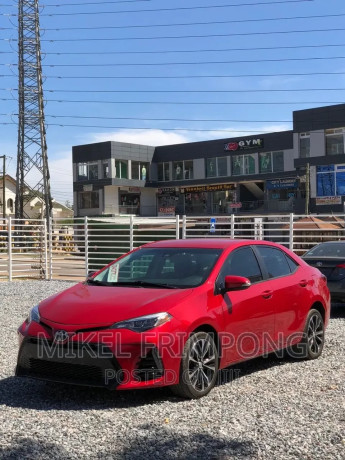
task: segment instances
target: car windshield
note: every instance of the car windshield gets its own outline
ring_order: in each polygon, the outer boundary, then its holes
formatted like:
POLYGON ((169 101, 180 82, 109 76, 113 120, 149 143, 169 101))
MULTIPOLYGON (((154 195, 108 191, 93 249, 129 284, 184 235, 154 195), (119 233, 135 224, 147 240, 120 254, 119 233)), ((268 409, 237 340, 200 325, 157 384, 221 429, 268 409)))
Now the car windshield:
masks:
POLYGON ((336 257, 345 258, 345 243, 323 243, 313 248, 304 255, 304 257, 336 257))
POLYGON ((108 285, 166 288, 181 288, 194 287, 200 285, 205 282, 221 253, 223 249, 203 248, 175 248, 143 248, 128 255, 111 265, 93 278, 87 281, 91 284, 101 285, 110 286, 108 285))

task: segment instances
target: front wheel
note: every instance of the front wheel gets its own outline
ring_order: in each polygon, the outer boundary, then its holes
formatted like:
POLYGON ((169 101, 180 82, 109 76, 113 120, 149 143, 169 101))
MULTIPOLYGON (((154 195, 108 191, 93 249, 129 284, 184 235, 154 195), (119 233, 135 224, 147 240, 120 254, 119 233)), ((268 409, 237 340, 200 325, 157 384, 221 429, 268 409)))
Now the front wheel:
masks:
POLYGON ((209 393, 214 386, 216 382, 218 371, 218 360, 219 360, 217 347, 211 334, 204 332, 196 332, 187 340, 184 349, 180 367, 180 379, 178 384, 171 387, 172 391, 179 396, 191 399, 199 398, 209 393))
POLYGON ((309 359, 309 360, 318 358, 322 353, 323 348, 324 344, 325 332, 324 321, 320 312, 314 309, 311 309, 307 317, 305 329, 303 335, 301 342, 295 345, 292 350, 294 357, 305 359, 309 359))

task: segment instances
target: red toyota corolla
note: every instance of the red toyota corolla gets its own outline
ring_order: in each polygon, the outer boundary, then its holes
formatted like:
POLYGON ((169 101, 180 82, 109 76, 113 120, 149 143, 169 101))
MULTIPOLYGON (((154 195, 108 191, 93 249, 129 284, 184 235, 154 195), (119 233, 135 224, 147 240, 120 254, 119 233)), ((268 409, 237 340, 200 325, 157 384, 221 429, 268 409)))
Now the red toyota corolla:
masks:
POLYGON ((32 309, 28 318, 19 329, 20 346, 16 375, 60 382, 105 387, 119 390, 170 385, 174 392, 187 398, 196 398, 206 395, 216 383, 218 370, 239 362, 279 350, 288 349, 297 357, 312 359, 319 357, 324 346, 324 332, 329 320, 330 298, 324 275, 282 246, 264 241, 214 239, 163 241, 147 244, 125 255, 103 269, 89 279, 43 301, 32 309))

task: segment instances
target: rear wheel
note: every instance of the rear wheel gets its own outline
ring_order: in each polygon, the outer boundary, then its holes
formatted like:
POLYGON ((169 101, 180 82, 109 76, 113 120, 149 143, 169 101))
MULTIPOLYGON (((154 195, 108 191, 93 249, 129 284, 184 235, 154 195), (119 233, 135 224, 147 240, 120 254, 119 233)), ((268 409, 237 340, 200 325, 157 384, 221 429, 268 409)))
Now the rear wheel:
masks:
POLYGON ((214 386, 216 382, 218 371, 218 353, 216 345, 211 334, 204 332, 196 332, 187 340, 184 349, 180 367, 180 379, 178 384, 171 387, 172 391, 176 394, 183 397, 192 399, 199 398, 206 395, 214 386))
POLYGON ((323 348, 324 344, 325 330, 324 323, 322 316, 318 310, 312 309, 309 313, 307 317, 305 329, 303 335, 302 341, 293 347, 293 356, 298 358, 307 359, 315 359, 319 357, 322 353, 323 348))

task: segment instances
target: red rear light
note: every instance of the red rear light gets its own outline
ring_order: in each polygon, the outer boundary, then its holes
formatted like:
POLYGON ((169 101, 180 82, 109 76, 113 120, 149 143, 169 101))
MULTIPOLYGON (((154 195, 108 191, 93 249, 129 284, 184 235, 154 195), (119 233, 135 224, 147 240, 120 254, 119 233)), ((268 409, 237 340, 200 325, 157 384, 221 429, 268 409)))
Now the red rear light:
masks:
POLYGON ((345 269, 345 263, 340 263, 342 264, 338 264, 337 263, 336 268, 340 268, 345 269))

